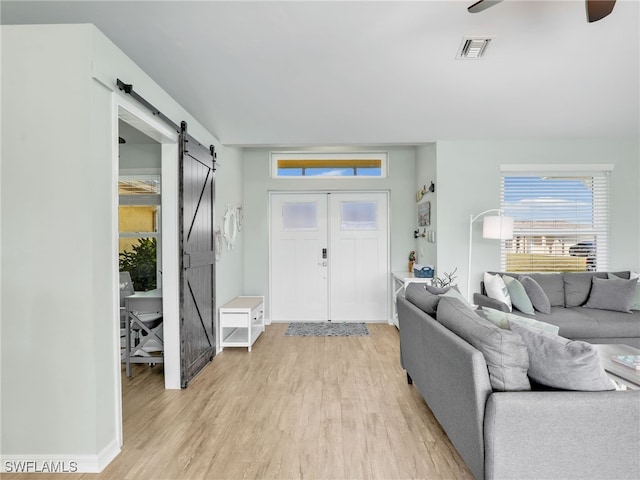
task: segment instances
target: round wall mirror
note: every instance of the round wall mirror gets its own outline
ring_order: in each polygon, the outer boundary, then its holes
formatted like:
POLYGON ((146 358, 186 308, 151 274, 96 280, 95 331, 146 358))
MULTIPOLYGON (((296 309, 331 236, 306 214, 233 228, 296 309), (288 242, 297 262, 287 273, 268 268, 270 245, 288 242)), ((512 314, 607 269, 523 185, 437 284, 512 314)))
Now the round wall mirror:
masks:
POLYGON ((227 244, 227 248, 232 249, 236 238, 237 232, 237 223, 236 210, 229 205, 225 214, 224 218, 223 235, 225 240, 227 244))

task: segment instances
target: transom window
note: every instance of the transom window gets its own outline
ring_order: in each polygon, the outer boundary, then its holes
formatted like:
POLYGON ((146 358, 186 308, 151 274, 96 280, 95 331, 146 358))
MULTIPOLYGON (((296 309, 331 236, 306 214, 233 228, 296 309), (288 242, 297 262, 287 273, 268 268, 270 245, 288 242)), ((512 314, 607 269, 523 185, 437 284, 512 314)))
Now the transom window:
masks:
POLYGON ((279 153, 271 153, 273 176, 277 178, 302 178, 306 177, 321 178, 381 178, 386 176, 387 153, 279 153))
POLYGON ((533 170, 520 166, 502 167, 501 200, 504 214, 514 218, 514 238, 503 242, 501 252, 501 267, 503 271, 518 272, 588 271, 607 270, 608 262, 609 202, 609 173, 612 167, 600 165, 591 167, 559 166, 533 170))

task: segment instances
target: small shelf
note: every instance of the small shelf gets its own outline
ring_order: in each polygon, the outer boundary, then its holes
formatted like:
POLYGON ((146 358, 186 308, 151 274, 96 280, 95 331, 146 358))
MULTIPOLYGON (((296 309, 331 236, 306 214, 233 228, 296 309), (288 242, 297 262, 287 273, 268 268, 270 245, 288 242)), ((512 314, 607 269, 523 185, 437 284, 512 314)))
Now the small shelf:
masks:
POLYGON ((397 309, 397 305, 396 304, 398 296, 403 296, 407 286, 411 283, 420 283, 433 285, 434 278, 421 278, 417 277, 411 272, 395 271, 391 273, 392 281, 392 290, 391 288, 392 295, 391 302, 392 308, 391 323, 399 328, 397 309))
POLYGON ((220 307, 219 312, 221 339, 220 346, 222 351, 225 347, 247 347, 250 353, 252 346, 260 335, 265 330, 264 317, 264 296, 240 296, 220 307))

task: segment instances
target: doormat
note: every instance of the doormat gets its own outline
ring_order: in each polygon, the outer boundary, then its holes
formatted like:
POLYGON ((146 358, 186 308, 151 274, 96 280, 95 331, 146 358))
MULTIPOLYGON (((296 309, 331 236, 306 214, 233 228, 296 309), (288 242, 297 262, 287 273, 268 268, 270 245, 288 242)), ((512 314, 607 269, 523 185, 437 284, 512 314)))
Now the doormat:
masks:
POLYGON ((306 322, 304 323, 291 323, 285 332, 284 336, 368 336, 369 332, 365 323, 343 323, 321 322, 306 322))

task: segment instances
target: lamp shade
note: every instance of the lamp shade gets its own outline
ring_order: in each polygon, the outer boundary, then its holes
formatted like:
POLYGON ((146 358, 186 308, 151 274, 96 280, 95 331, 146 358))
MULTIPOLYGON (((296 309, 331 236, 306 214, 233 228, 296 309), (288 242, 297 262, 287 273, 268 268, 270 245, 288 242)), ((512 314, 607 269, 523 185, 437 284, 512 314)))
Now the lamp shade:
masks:
POLYGON ((483 237, 491 239, 499 239, 503 240, 512 239, 513 233, 514 220, 512 217, 500 216, 485 216, 483 219, 483 237))

